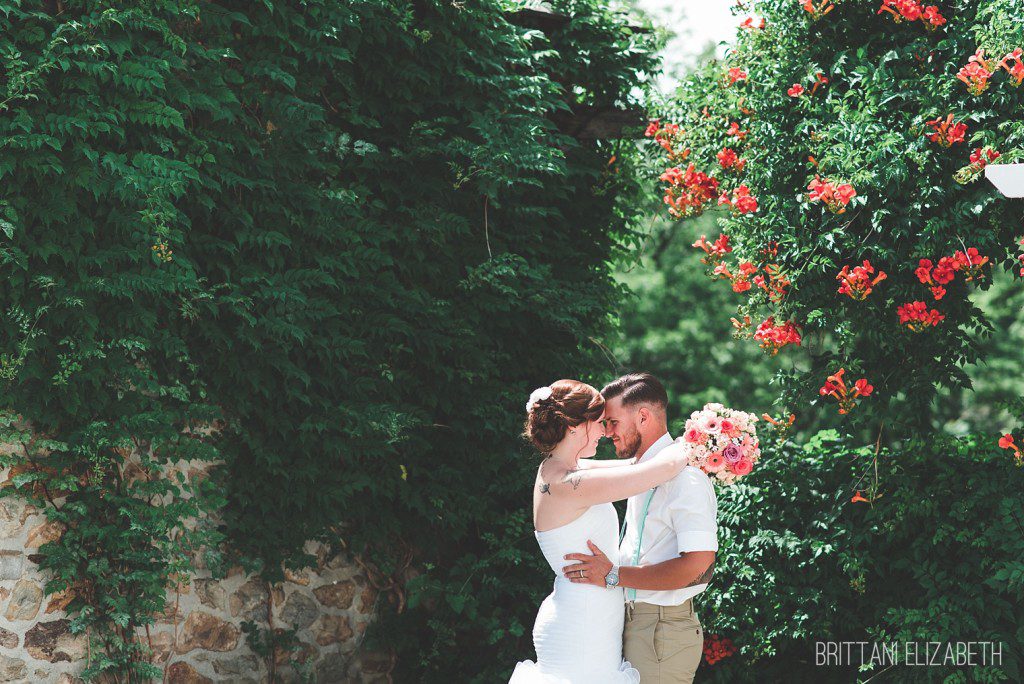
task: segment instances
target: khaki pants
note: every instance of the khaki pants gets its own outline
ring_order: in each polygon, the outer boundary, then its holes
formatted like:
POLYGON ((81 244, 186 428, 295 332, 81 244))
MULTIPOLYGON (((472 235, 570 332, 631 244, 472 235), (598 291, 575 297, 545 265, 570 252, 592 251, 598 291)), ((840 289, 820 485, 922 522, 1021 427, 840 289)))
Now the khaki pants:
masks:
POLYGON ((641 684, 662 684, 691 683, 702 658, 703 650, 703 638, 702 627, 693 610, 693 604, 691 599, 678 606, 660 606, 637 602, 632 607, 627 602, 624 633, 623 650, 624 657, 639 671, 641 684))

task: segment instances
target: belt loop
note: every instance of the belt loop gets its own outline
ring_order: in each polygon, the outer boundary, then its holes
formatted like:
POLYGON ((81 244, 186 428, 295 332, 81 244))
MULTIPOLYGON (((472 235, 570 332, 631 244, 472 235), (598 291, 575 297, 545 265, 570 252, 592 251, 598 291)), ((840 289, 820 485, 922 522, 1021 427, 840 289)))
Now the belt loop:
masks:
POLYGON ((658 609, 659 619, 662 620, 665 618, 665 607, 660 605, 659 604, 658 609))

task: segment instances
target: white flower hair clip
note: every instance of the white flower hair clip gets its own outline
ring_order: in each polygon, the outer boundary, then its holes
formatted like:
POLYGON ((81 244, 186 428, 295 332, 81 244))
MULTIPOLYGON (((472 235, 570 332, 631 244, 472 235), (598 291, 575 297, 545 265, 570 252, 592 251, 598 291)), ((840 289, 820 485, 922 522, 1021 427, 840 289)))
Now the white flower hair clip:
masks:
POLYGON ((527 413, 540 401, 549 399, 552 393, 552 390, 550 386, 546 386, 535 389, 531 394, 526 405, 527 413))

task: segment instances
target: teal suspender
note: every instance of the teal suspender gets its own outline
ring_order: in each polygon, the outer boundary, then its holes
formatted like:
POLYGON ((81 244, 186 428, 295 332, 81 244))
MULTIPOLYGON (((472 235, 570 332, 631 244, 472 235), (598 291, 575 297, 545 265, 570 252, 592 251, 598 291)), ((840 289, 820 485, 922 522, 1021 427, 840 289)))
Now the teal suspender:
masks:
MULTIPOLYGON (((634 566, 638 565, 640 560, 642 539, 647 515, 652 500, 657 488, 657 486, 650 491, 643 508, 640 519, 635 551, 633 561, 634 566)), ((636 589, 629 587, 627 594, 630 601, 634 601, 636 597, 636 589)), ((624 522, 620 534, 620 545, 624 538, 626 523, 624 522)))

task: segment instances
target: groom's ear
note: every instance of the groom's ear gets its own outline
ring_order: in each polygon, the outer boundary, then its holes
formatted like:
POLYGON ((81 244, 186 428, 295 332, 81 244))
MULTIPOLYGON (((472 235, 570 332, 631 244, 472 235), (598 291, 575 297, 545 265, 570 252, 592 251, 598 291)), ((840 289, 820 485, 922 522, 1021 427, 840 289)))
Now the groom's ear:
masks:
POLYGON ((650 420, 652 416, 650 411, 648 407, 643 406, 638 409, 638 413, 641 423, 645 422, 650 420))

